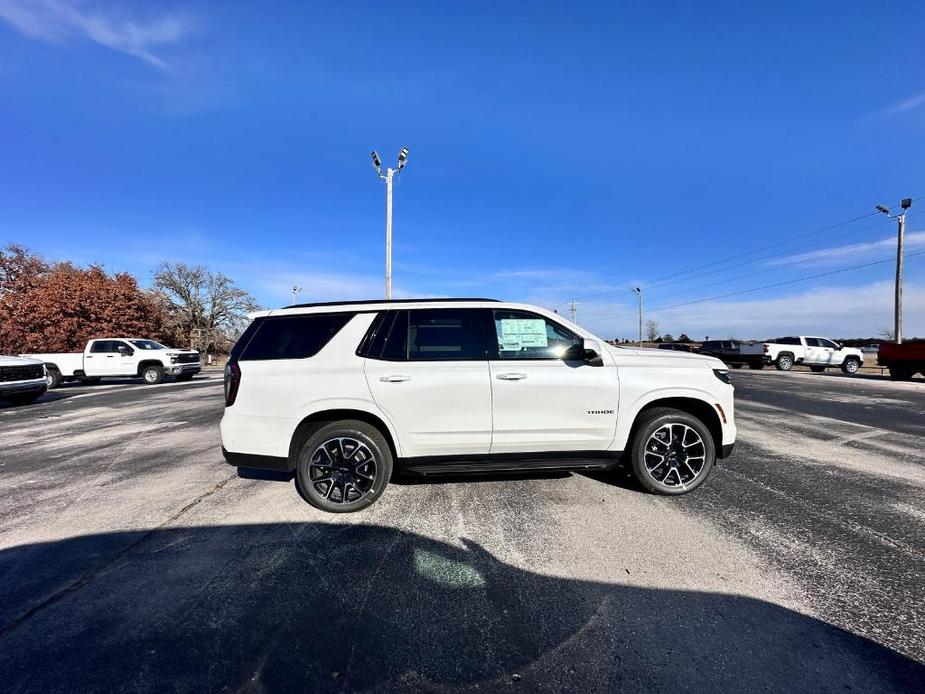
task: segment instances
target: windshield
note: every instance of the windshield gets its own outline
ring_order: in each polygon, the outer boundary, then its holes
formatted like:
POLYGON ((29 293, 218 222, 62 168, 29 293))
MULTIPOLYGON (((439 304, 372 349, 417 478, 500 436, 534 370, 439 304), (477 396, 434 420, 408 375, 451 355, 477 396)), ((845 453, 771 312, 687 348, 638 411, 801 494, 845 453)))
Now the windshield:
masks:
POLYGON ((130 340, 131 344, 143 350, 157 350, 170 349, 164 345, 152 340, 130 340))

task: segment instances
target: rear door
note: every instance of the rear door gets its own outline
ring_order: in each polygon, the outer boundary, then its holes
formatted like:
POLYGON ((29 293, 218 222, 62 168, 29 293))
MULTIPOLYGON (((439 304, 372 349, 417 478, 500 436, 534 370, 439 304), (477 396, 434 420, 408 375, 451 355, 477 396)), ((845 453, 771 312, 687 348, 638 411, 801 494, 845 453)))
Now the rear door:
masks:
POLYGON ((492 310, 492 321, 496 349, 490 362, 493 415, 492 453, 513 453, 559 451, 598 451, 607 449, 614 439, 619 392, 617 369, 605 355, 605 366, 596 367, 581 361, 565 360, 566 354, 580 344, 580 337, 552 320, 531 312, 516 310, 492 310))
POLYGON ((480 309, 433 308, 388 311, 367 354, 364 368, 368 385, 376 403, 389 417, 397 429, 403 457, 487 454, 491 446, 492 404, 487 356, 488 332, 487 313, 480 309))
POLYGON ((805 347, 805 356, 804 363, 812 365, 822 365, 827 364, 829 360, 825 349, 818 338, 812 337, 804 337, 805 347))
POLYGON ((84 355, 84 372, 86 376, 94 377, 99 376, 104 376, 110 373, 108 364, 114 357, 115 349, 110 347, 112 341, 106 340, 94 340, 89 344, 89 349, 84 355))

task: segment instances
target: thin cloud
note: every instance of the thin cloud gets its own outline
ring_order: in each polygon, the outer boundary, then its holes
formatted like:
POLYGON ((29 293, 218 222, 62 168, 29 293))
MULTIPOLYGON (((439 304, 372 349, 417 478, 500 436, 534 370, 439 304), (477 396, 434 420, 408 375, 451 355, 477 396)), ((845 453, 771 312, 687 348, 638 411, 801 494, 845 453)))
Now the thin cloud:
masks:
POLYGON ((132 56, 161 69, 169 69, 167 62, 153 52, 155 48, 176 43, 190 32, 191 27, 188 20, 175 15, 166 15, 144 21, 135 19, 74 0, 0 0, 0 18, 29 38, 52 43, 61 43, 75 39, 88 40, 114 51, 132 56))
POLYGON ((901 100, 874 114, 873 117, 878 118, 898 116, 917 110, 925 105, 925 92, 901 100))
MULTIPOLYGON (((867 253, 880 250, 895 250, 897 241, 895 235, 880 240, 858 243, 787 256, 770 261, 768 264, 772 266, 795 266, 806 267, 822 265, 835 261, 840 261, 848 257, 866 257, 867 253)), ((906 234, 905 239, 906 248, 925 246, 925 230, 906 234)))

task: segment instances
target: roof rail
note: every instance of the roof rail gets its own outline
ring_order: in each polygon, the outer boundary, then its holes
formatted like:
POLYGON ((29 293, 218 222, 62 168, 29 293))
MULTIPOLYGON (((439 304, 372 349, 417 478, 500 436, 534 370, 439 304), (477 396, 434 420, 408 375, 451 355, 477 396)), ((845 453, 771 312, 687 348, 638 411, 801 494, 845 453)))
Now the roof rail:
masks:
POLYGON ((290 305, 282 308, 304 308, 334 306, 376 304, 424 303, 437 302, 497 302, 500 300, 488 298, 421 298, 419 299, 387 299, 365 300, 310 303, 303 303, 290 305))

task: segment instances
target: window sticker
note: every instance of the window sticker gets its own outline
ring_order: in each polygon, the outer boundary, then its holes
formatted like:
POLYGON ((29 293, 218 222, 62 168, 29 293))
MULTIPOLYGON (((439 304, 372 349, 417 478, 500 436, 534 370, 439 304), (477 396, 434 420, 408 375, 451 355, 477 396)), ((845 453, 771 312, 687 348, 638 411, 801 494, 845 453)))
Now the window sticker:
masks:
POLYGON ((520 350, 524 348, 548 348, 548 340, 545 319, 500 319, 501 328, 499 338, 500 348, 505 351, 520 350))

